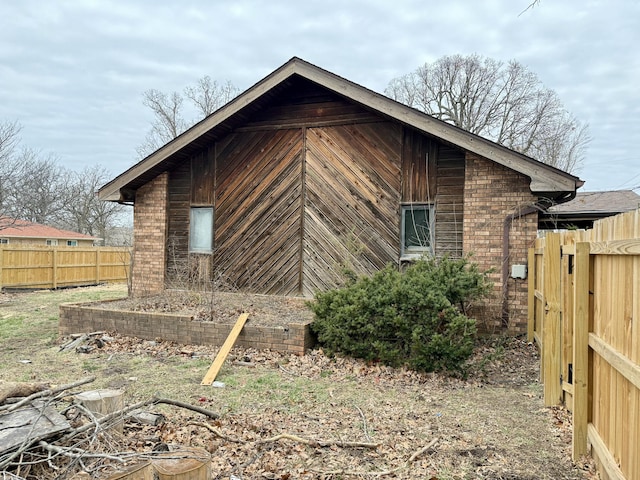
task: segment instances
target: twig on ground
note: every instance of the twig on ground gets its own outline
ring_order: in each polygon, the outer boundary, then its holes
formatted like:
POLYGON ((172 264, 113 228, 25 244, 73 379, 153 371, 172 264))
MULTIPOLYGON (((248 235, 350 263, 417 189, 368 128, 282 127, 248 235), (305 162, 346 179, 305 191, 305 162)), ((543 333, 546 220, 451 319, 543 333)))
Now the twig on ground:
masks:
POLYGON ((86 431, 96 427, 96 423, 102 426, 107 425, 115 419, 122 417, 129 412, 146 406, 150 404, 154 403, 154 399, 149 399, 151 400, 142 401, 101 417, 94 422, 91 422, 84 425, 71 431, 62 437, 59 442, 63 444, 72 438, 86 431))
POLYGON ((361 417, 363 424, 363 429, 365 437, 371 443, 371 439, 368 432, 366 418, 362 410, 361 410, 356 404, 355 407, 358 411, 361 417))
POLYGON ((66 456, 72 458, 99 458, 112 460, 121 463, 125 463, 125 461, 121 456, 111 455, 104 453, 91 453, 84 450, 71 447, 60 447, 41 440, 39 446, 51 453, 66 456))
POLYGON ((413 453, 404 464, 396 468, 387 470, 370 472, 366 471, 355 471, 343 470, 325 471, 310 469, 309 470, 322 475, 336 475, 359 476, 384 476, 393 475, 403 470, 410 468, 411 464, 421 455, 434 446, 439 440, 438 438, 434 438, 429 444, 413 453))
POLYGON ((279 363, 278 368, 281 370, 285 373, 292 376, 297 376, 296 374, 286 369, 281 365, 279 363))
POLYGON ((374 449, 378 447, 379 443, 352 442, 306 439, 292 434, 283 433, 266 439, 255 441, 256 444, 270 443, 285 439, 291 440, 300 443, 313 446, 327 447, 329 446, 346 447, 369 448, 374 449))
POLYGON ((378 447, 379 443, 352 442, 321 440, 308 439, 291 434, 283 433, 269 438, 256 440, 252 442, 244 440, 230 438, 220 432, 210 425, 204 423, 190 422, 189 425, 199 426, 207 429, 219 438, 235 443, 252 443, 257 445, 261 444, 272 443, 285 439, 307 445, 324 447, 333 446, 347 448, 351 447, 362 448, 369 448, 374 449, 378 447))
POLYGON ((239 439, 232 438, 227 436, 223 434, 217 430, 212 426, 208 424, 200 422, 190 422, 187 424, 200 427, 207 429, 217 437, 229 442, 234 443, 243 443, 241 444, 247 443, 247 441, 239 439))
POLYGON ((200 413, 213 419, 219 419, 219 414, 206 409, 183 402, 175 400, 165 398, 157 397, 153 397, 152 403, 159 404, 157 403, 172 405, 187 409, 195 412, 200 413))

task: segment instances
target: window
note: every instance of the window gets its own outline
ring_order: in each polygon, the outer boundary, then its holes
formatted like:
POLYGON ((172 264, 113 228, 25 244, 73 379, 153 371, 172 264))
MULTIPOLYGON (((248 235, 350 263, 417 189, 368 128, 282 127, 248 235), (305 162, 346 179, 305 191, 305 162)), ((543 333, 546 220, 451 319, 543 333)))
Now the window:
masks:
POLYGON ((433 253, 433 234, 434 230, 433 226, 434 212, 434 206, 427 204, 402 205, 401 232, 402 240, 401 256, 405 258, 410 257, 416 257, 427 254, 433 253))
POLYGON ((9 242, 7 238, 0 238, 0 244, 8 244, 9 242))
POLYGON ((56 239, 47 239, 46 241, 46 245, 49 246, 57 246, 58 244, 58 240, 56 239))
POLYGON ((189 252, 204 253, 211 253, 213 246, 214 211, 212 207, 192 207, 190 213, 190 224, 189 247, 189 252))
POLYGON ((77 246, 77 240, 67 240, 67 243, 66 241, 67 246, 73 246, 73 247, 77 246))

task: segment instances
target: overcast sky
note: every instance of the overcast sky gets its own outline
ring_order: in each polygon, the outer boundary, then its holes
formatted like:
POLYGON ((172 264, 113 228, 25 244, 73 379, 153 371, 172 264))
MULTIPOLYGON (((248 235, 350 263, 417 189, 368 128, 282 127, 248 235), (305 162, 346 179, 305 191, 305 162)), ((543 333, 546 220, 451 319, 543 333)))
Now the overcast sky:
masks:
POLYGON ((590 126, 591 142, 583 168, 577 174, 586 181, 583 191, 639 187, 640 95, 640 2, 636 0, 545 0, 523 13, 531 0, 336 0, 262 1, 190 0, 182 1, 134 0, 126 1, 0 0, 0 121, 18 121, 22 126, 22 144, 56 156, 64 166, 78 170, 98 162, 116 176, 137 161, 136 147, 142 143, 153 116, 142 104, 142 93, 151 87, 165 92, 181 91, 205 75, 246 89, 295 55, 382 94, 389 81, 443 55, 475 53, 502 61, 517 60, 536 73, 546 86, 556 91, 568 110, 590 126))

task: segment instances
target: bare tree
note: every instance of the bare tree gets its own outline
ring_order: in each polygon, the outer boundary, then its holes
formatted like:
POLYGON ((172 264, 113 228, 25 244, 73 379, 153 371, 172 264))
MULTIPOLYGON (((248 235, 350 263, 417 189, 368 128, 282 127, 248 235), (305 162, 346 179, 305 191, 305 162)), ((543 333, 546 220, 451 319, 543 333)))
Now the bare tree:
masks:
POLYGON ((105 244, 112 245, 112 230, 120 226, 126 207, 118 203, 102 201, 96 195, 97 190, 110 179, 109 173, 102 167, 97 165, 87 167, 80 172, 72 172, 65 194, 67 198, 62 222, 64 227, 78 232, 102 238, 105 244))
POLYGON ((16 122, 0 122, 0 220, 0 230, 14 225, 16 219, 24 220, 68 229, 102 238, 108 243, 114 227, 118 227, 127 222, 124 216, 126 207, 116 203, 99 201, 95 192, 111 178, 106 170, 99 166, 89 166, 81 172, 75 172, 62 167, 54 155, 45 155, 35 150, 20 146, 20 125, 16 122))
POLYGON ((12 211, 14 216, 35 223, 58 225, 63 218, 65 206, 65 193, 67 189, 69 176, 67 171, 57 163, 57 159, 53 156, 44 156, 35 150, 24 148, 13 158, 19 170, 19 175, 16 175, 8 196, 8 201, 13 206, 12 211))
POLYGON ((185 87, 185 94, 197 108, 202 118, 206 117, 225 104, 237 96, 241 91, 229 81, 223 84, 219 84, 216 80, 212 80, 209 76, 203 76, 197 83, 195 87, 185 87))
POLYGON ((178 92, 174 92, 169 95, 154 89, 146 91, 143 95, 143 104, 151 109, 154 115, 154 119, 143 144, 137 148, 138 154, 143 157, 151 153, 186 130, 187 124, 183 117, 183 98, 178 92))
POLYGON ((0 218, 4 218, 0 224, 0 229, 7 228, 12 225, 15 218, 13 206, 10 200, 10 194, 17 179, 20 175, 20 165, 14 161, 14 154, 20 142, 19 134, 22 127, 16 122, 0 122, 0 218))
POLYGON ((555 92, 543 86, 538 77, 516 61, 505 63, 475 55, 465 56, 457 55, 443 57, 433 63, 424 65, 410 73, 392 80, 384 92, 391 98, 428 113, 442 120, 566 171, 574 171, 581 163, 589 140, 588 127, 575 119, 565 108, 555 92))
POLYGON ((142 145, 136 149, 141 158, 146 156, 178 136, 193 124, 212 113, 217 109, 238 95, 239 90, 228 81, 221 84, 207 76, 200 78, 195 86, 186 87, 183 95, 177 92, 167 94, 154 89, 146 90, 143 95, 143 105, 150 108, 154 116, 151 127, 142 145), (184 119, 184 96, 188 99, 196 110, 197 118, 190 122, 184 119))

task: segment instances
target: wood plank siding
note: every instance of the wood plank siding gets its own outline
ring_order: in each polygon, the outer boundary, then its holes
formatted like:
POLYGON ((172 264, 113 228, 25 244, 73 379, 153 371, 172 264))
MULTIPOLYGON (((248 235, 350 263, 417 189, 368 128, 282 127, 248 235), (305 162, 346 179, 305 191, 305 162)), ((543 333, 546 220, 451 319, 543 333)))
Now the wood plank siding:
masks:
POLYGON ((449 146, 441 145, 438 154, 436 170, 436 206, 435 251, 437 256, 447 255, 458 258, 463 255, 463 218, 465 162, 464 153, 459 150, 449 146))
POLYGON ((436 207, 436 254, 462 255, 464 152, 438 142, 331 93, 306 80, 295 79, 287 90, 270 100, 233 132, 213 141, 190 159, 170 170, 168 191, 169 225, 167 274, 175 276, 179 268, 191 269, 188 240, 190 206, 214 206, 214 254, 207 256, 211 270, 206 273, 238 289, 269 294, 306 295, 342 284, 344 267, 362 274, 371 273, 399 259, 400 237, 400 206, 403 202, 434 203, 436 207))
POLYGON ((359 274, 370 273, 383 267, 388 263, 397 263, 399 239, 400 155, 402 128, 390 122, 363 125, 311 128, 307 130, 306 187, 304 251, 304 266, 303 293, 308 296, 317 290, 341 284, 344 280, 342 271, 347 268, 359 274))
POLYGON ((302 186, 302 130, 288 130, 245 132, 230 135, 217 152, 215 243, 216 250, 215 259, 216 274, 221 276, 236 288, 273 294, 291 295, 299 292, 301 226, 300 221, 302 186))

